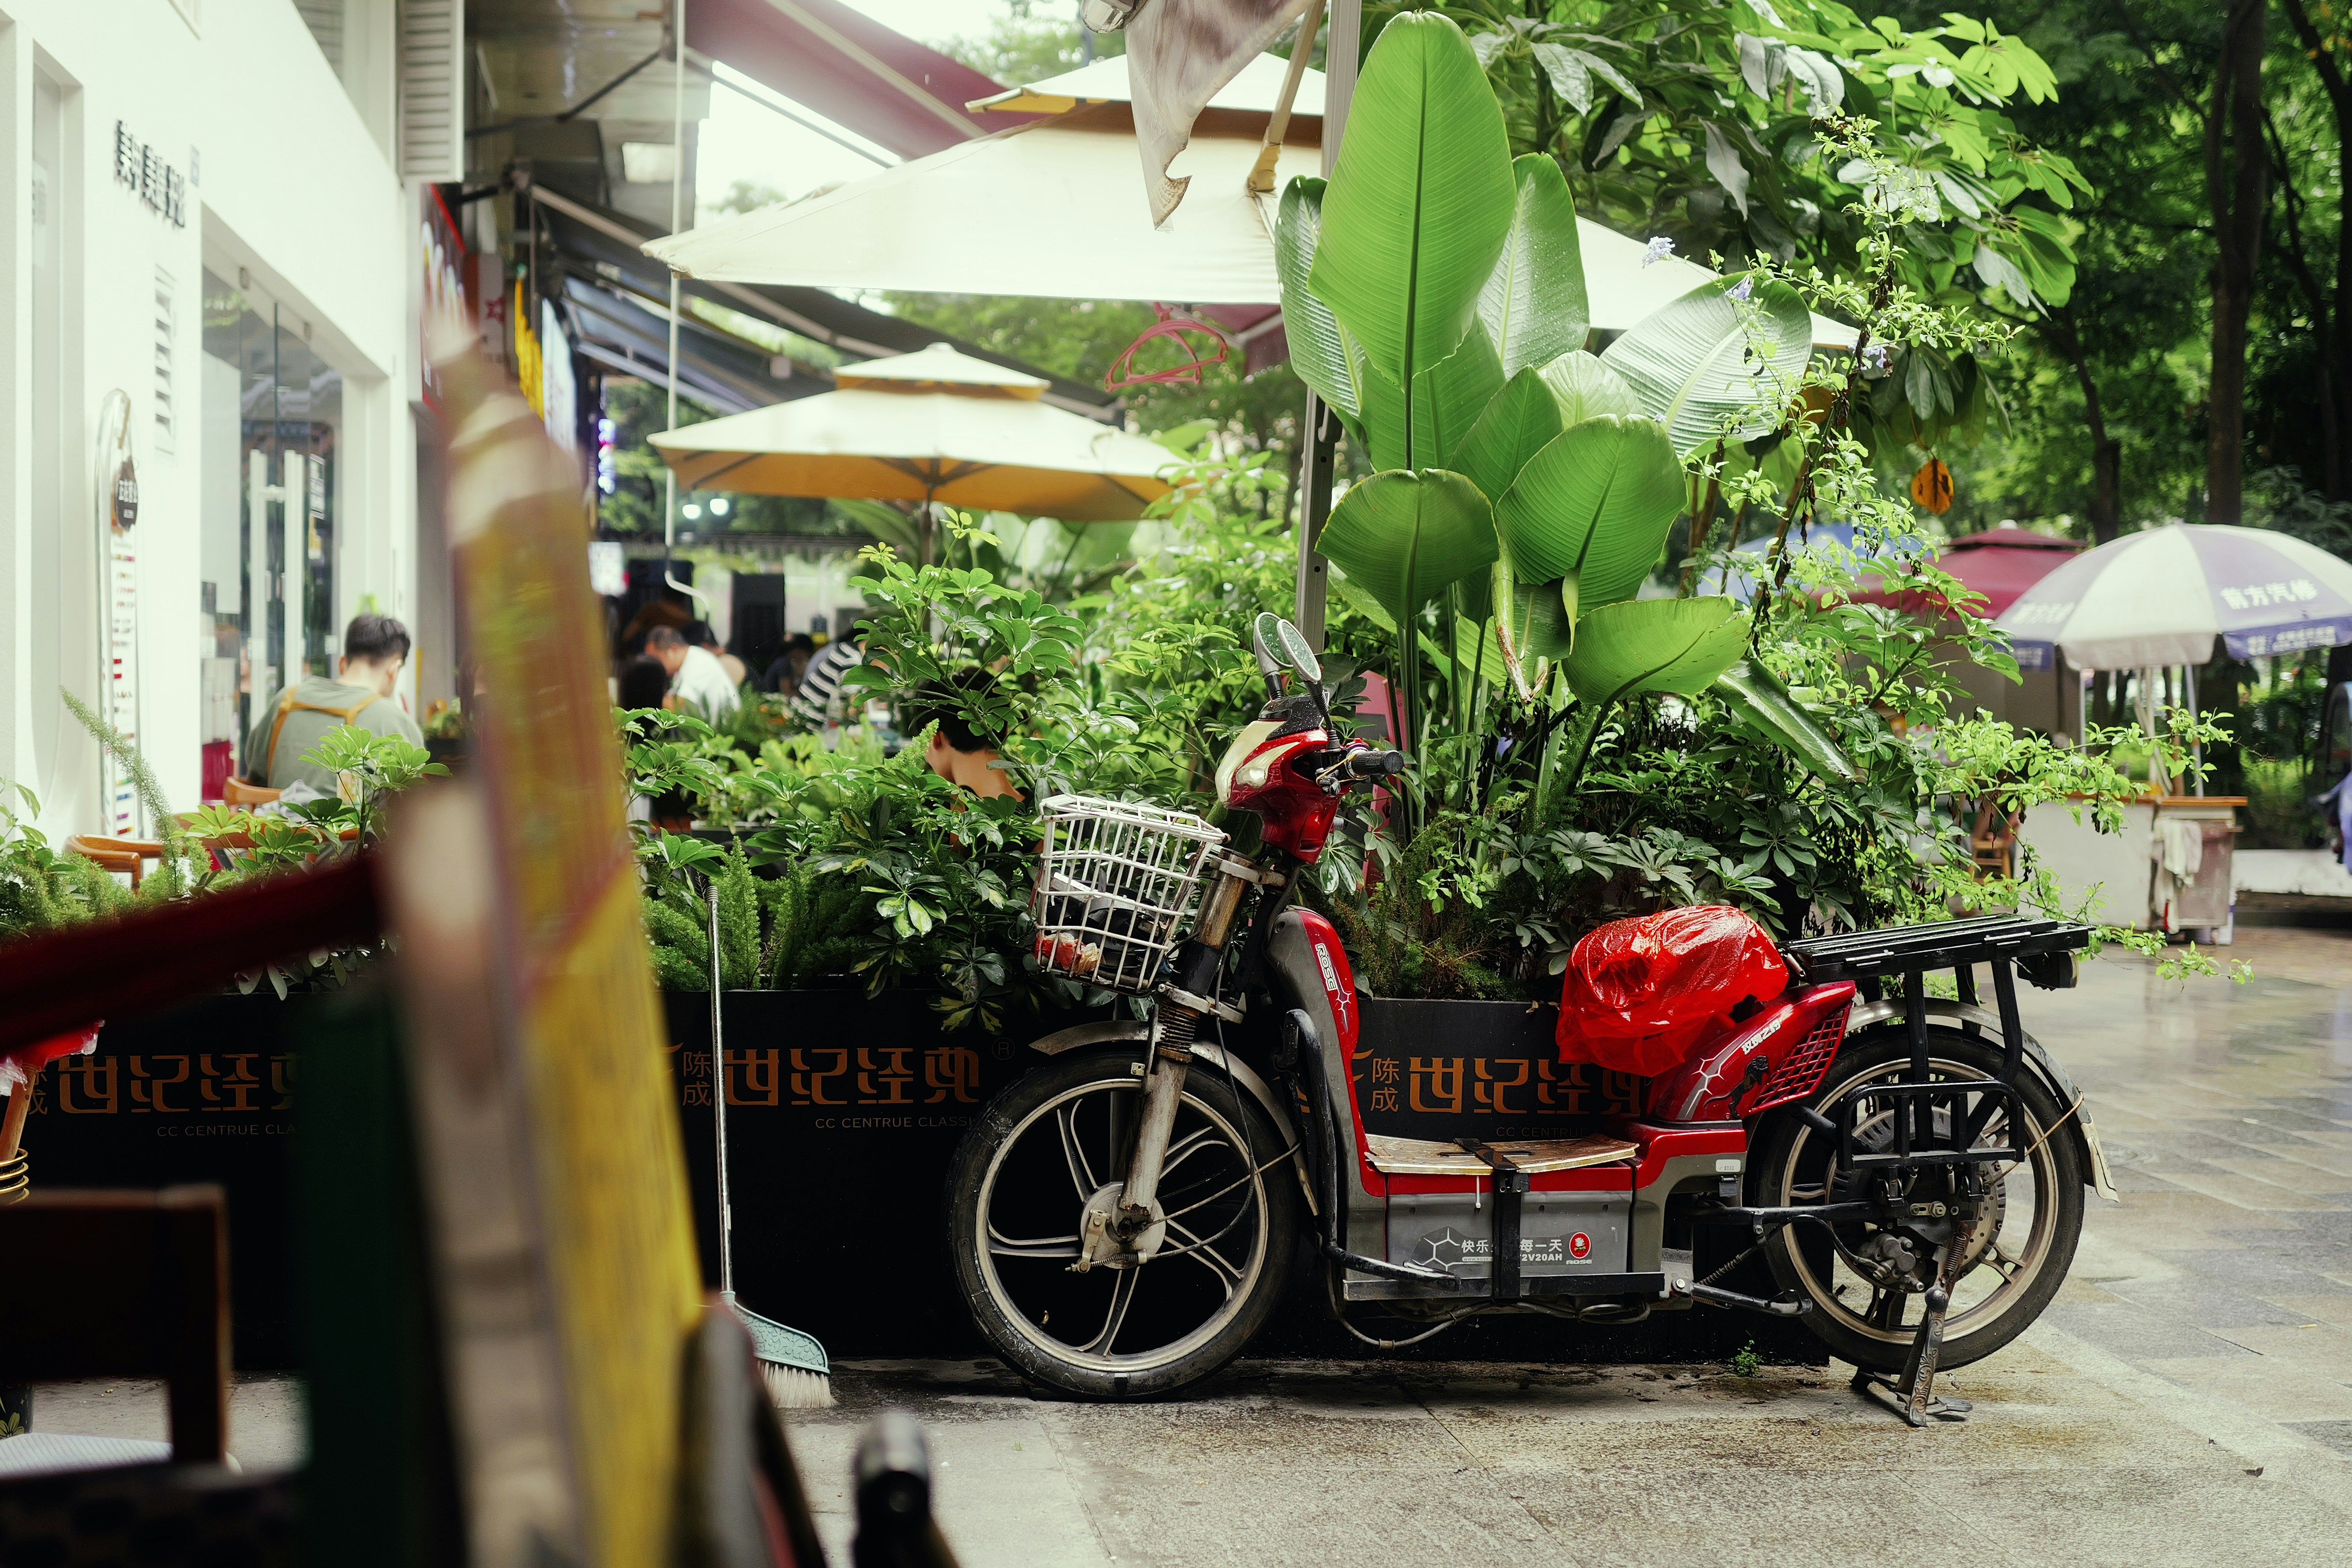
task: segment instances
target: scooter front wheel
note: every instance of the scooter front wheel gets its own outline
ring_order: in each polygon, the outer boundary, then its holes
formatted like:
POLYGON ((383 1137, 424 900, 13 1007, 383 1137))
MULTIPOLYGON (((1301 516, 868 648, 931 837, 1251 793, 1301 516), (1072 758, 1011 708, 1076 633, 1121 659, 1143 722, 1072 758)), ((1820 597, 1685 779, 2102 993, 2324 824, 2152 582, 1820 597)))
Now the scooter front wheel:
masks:
POLYGON ((1299 1189, 1287 1141, 1258 1103, 1213 1065, 1196 1060, 1188 1073, 1158 1191, 1164 1226, 1148 1259, 1076 1270, 1086 1212, 1122 1184, 1142 1108, 1144 1047, 1139 1042, 1073 1049, 1053 1058, 1000 1092, 966 1132, 948 1173, 950 1242, 959 1283, 982 1336, 1025 1378, 1084 1398, 1127 1399, 1168 1394, 1206 1377, 1236 1356, 1273 1313, 1297 1255, 1299 1189))

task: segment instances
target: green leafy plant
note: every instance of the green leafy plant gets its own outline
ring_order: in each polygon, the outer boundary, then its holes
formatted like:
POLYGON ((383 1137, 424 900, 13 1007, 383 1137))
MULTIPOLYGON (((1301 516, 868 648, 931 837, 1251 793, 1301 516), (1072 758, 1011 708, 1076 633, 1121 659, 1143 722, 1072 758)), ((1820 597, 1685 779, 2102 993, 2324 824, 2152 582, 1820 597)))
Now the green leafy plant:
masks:
MULTIPOLYGON (((1451 805, 1475 814, 1493 737, 1489 689, 1517 696, 1527 752, 1543 758, 1539 806, 1571 792, 1612 706, 1646 691, 1701 691, 1740 660, 1747 624, 1729 599, 1676 603, 1636 599, 1690 488, 1684 460, 1773 431, 1800 386, 1811 353, 1811 322, 1798 290, 1782 281, 1728 280, 1699 288, 1591 356, 1575 210, 1556 162, 1543 154, 1511 161, 1503 114, 1469 40, 1443 15, 1413 12, 1391 19, 1365 64, 1341 159, 1330 183, 1297 178, 1283 197, 1278 259, 1302 376, 1336 409, 1377 470, 1341 498, 1317 545, 1392 626, 1407 731, 1420 732, 1425 629, 1461 749, 1480 762, 1460 772, 1451 805), (1574 743, 1562 729, 1571 693, 1582 704, 1574 743)), ((1812 756, 1832 761, 1831 742, 1793 708, 1780 713, 1812 756)), ((1431 808, 1425 789, 1407 807, 1416 828, 1431 808)))
MULTIPOLYGON (((1918 295, 1958 305, 1986 295, 2029 317, 2068 304, 2076 273, 2076 204, 2092 187, 2066 155, 2025 135, 2008 111, 2054 101, 2058 78, 2035 49, 1990 19, 1947 12, 1927 26, 1906 26, 1907 15, 1867 16, 1830 0, 1665 0, 1633 6, 1617 0, 1558 0, 1532 11, 1497 0, 1469 0, 1442 8, 1465 29, 1499 100, 1511 150, 1555 161, 1587 214, 1626 234, 1668 237, 1694 258, 1717 252, 1743 265, 1759 258, 1855 274, 1868 229, 1852 209, 1873 201, 1926 209, 1904 232, 1903 280, 1918 295), (1874 121, 1873 157, 1860 159, 1820 134, 1821 119, 1834 112, 1874 121)), ((1972 440, 1996 405, 1991 377, 1980 355, 1924 344, 1902 347, 1860 416, 1870 439, 1933 447, 1955 432, 1972 440)), ((1402 8, 1381 5, 1368 11, 1368 27, 1402 8)))

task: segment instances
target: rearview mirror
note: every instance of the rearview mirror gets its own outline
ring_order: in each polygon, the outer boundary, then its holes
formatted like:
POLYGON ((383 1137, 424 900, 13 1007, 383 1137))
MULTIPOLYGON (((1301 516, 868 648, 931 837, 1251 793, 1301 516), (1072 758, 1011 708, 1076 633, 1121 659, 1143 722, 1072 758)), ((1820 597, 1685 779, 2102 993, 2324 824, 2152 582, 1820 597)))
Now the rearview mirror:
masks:
POLYGON ((1318 658, 1296 626, 1286 619, 1277 619, 1276 626, 1277 636, 1286 662, 1295 668, 1312 684, 1320 686, 1322 675, 1318 658))
POLYGON ((1281 675, 1288 661, 1285 658, 1279 628, 1284 623, 1271 612, 1262 612, 1254 620, 1252 644, 1258 666, 1267 684, 1270 696, 1280 697, 1282 689, 1281 675))

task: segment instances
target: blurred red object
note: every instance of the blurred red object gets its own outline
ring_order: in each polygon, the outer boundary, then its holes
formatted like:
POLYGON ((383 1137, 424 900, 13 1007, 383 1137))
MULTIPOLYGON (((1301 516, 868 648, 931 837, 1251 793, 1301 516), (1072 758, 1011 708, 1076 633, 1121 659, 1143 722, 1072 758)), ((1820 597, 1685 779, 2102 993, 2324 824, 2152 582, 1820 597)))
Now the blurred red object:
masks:
POLYGON ((202 750, 200 778, 200 798, 203 804, 217 804, 223 802, 226 783, 234 766, 234 742, 225 740, 204 743, 202 750))
POLYGON ((65 1056, 85 1054, 92 1050, 103 1020, 89 1026, 0 1052, 0 1089, 11 1089, 27 1083, 48 1063, 65 1056))
MULTIPOLYGON (((2012 526, 1986 531, 1952 541, 1945 546, 1935 563, 1984 599, 1971 609, 1984 618, 1994 618, 2007 610, 2025 591, 2085 548, 2081 542, 2057 539, 2012 526)), ((1873 587, 1853 595, 1853 603, 1887 605, 1916 615, 1939 615, 1947 608, 1941 595, 1916 592, 1888 593, 1873 587)))
POLYGON ((1190 384, 1199 385, 1207 369, 1226 362, 1230 352, 1223 333, 1213 326, 1154 302, 1156 320, 1122 352, 1102 384, 1107 391, 1117 391, 1138 385, 1190 384), (1183 362, 1160 370, 1146 371, 1136 368, 1136 354, 1149 343, 1160 338, 1173 342, 1185 357, 1183 362), (1208 340, 1206 349, 1192 341, 1194 332, 1208 340))
POLYGON ((1573 949, 1565 977, 1558 1037, 1561 1060, 1652 1077, 1681 1063, 1692 1047, 1713 1030, 1730 1027, 1730 1012, 1747 999, 1766 1004, 1787 989, 1787 968, 1768 934, 1748 915, 1726 906, 1696 906, 1608 923, 1586 935, 1573 949))

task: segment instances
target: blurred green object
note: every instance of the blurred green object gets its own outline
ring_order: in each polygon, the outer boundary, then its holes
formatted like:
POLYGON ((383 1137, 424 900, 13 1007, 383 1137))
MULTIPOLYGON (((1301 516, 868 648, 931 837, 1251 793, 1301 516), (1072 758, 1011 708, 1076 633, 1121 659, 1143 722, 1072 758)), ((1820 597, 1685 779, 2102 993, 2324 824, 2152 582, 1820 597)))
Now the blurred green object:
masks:
POLYGON ((388 1568, 463 1562, 464 1532, 437 1328, 429 1289, 407 1069, 398 1008, 388 985, 372 978, 307 1013, 298 1039, 297 1210, 304 1363, 307 1369, 310 1445, 300 1513, 301 1562, 341 1568, 388 1568))

